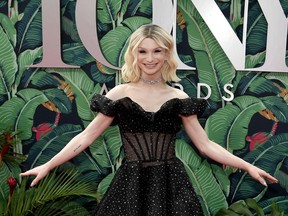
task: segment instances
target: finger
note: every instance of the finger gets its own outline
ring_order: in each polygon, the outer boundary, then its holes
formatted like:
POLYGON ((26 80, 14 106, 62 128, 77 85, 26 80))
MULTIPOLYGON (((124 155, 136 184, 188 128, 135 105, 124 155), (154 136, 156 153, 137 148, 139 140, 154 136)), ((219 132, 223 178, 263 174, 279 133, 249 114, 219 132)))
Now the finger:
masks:
POLYGON ((267 183, 266 183, 265 179, 263 179, 260 175, 258 179, 258 180, 263 186, 267 187, 267 183))
POLYGON ((27 176, 32 175, 36 175, 35 171, 34 173, 33 170, 30 170, 23 173, 20 173, 20 176, 27 176))
POLYGON ((265 176, 263 176, 267 179, 268 179, 269 182, 273 183, 277 183, 278 181, 279 180, 269 174, 267 172, 265 176))
POLYGON ((20 173, 20 176, 29 176, 29 173, 27 172, 23 172, 25 173, 20 173))
POLYGON ((37 184, 39 183, 37 182, 39 182, 41 178, 38 176, 31 182, 30 186, 33 187, 37 184))

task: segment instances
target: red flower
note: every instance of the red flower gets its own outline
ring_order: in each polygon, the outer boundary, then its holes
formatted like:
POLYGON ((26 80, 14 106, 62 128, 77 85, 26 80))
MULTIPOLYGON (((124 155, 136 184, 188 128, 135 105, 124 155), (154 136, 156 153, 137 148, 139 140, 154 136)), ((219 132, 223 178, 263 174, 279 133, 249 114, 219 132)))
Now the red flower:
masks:
POLYGON ((3 156, 9 151, 10 147, 9 145, 5 145, 5 147, 4 145, 1 151, 1 157, 5 157, 3 156))
POLYGON ((11 177, 7 179, 7 183, 9 184, 10 190, 10 197, 12 197, 12 195, 16 186, 17 186, 17 182, 15 178, 11 177))
POLYGON ((5 133, 4 136, 6 140, 7 143, 11 143, 13 140, 13 139, 10 133, 5 133))
POLYGON ((9 145, 5 145, 5 147, 4 145, 1 151, 0 158, 0 163, 1 163, 3 158, 5 154, 9 151, 10 147, 9 145))
POLYGON ((256 133, 251 136, 248 136, 247 135, 246 140, 250 142, 249 148, 251 152, 253 150, 258 146, 259 146, 265 142, 269 139, 269 134, 264 132, 259 132, 257 133, 256 133))

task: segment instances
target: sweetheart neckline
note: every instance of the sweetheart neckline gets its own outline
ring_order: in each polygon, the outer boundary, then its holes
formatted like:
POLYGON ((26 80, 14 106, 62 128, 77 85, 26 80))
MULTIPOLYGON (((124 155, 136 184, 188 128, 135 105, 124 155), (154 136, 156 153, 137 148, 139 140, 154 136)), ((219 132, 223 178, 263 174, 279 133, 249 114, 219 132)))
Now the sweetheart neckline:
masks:
POLYGON ((180 98, 172 98, 168 100, 161 104, 161 106, 157 109, 159 110, 153 111, 148 111, 143 108, 140 104, 129 97, 124 97, 128 99, 133 103, 137 105, 135 106, 138 106, 143 112, 153 114, 159 113, 165 106, 167 106, 168 103, 175 100, 177 100, 180 98))
POLYGON ((163 103, 162 104, 157 111, 148 111, 143 108, 139 103, 135 101, 130 97, 128 96, 120 98, 116 100, 113 100, 109 98, 104 95, 101 96, 103 96, 107 99, 113 102, 121 101, 122 100, 128 100, 133 103, 137 105, 135 106, 139 106, 137 107, 140 108, 143 112, 152 114, 156 115, 154 114, 158 113, 169 103, 176 100, 184 100, 191 99, 191 97, 183 98, 184 99, 176 98, 172 98, 167 100, 163 103))

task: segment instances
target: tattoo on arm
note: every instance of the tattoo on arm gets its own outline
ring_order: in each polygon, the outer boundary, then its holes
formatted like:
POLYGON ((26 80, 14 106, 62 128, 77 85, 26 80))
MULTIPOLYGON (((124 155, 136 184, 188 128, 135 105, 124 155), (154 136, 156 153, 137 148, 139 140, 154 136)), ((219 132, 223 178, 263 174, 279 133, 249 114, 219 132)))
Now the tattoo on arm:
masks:
POLYGON ((82 146, 80 145, 74 149, 74 153, 75 152, 82 146))

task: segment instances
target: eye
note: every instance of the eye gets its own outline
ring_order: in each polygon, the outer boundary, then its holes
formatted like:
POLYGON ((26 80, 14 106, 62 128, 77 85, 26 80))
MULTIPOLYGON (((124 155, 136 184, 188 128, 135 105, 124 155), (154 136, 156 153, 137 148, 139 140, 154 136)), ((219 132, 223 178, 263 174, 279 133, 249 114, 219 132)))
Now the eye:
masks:
POLYGON ((138 50, 138 53, 143 54, 147 53, 146 52, 145 50, 138 50))
POLYGON ((160 53, 164 50, 162 49, 157 49, 156 48, 155 53, 160 53))

